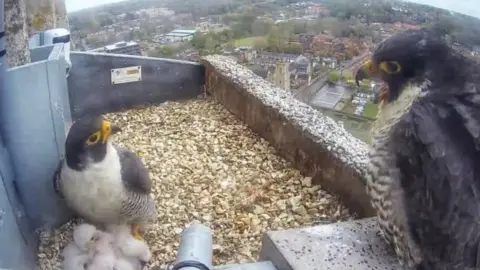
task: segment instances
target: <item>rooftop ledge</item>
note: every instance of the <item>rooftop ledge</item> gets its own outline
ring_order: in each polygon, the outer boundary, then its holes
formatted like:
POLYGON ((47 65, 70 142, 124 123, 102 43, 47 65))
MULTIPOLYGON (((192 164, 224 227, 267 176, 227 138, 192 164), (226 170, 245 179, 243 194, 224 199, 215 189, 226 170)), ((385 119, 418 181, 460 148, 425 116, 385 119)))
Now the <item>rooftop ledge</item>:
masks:
MULTIPOLYGON (((365 191, 364 175, 367 163, 367 145, 355 138, 332 120, 306 104, 297 100, 288 92, 276 87, 226 56, 211 55, 201 59, 201 64, 174 60, 135 56, 82 52, 71 52, 73 66, 69 78, 65 79, 61 48, 54 47, 47 60, 39 60, 29 65, 9 70, 10 91, 6 91, 2 97, 2 109, 8 112, 8 117, 2 118, 2 137, 5 145, 0 144, 0 167, 4 184, 0 186, 0 193, 5 200, 0 202, 0 209, 11 209, 0 228, 9 233, 3 234, 6 245, 0 245, 0 250, 9 252, 0 257, 10 265, 27 265, 24 269, 31 269, 32 259, 24 260, 25 254, 34 255, 37 241, 32 229, 57 227, 71 217, 71 213, 52 191, 51 176, 62 154, 66 131, 70 122, 87 112, 109 113, 176 100, 195 99, 205 91, 259 135, 269 141, 276 150, 305 176, 311 176, 313 183, 338 196, 346 206, 361 218, 375 215, 365 191), (112 84, 110 78, 112 69, 141 65, 142 78, 138 83, 112 84), (16 250, 10 249, 9 242, 25 243, 16 250), (32 130, 36 131, 35 141, 30 136, 32 130), (18 106, 18 104, 37 104, 34 106, 18 106), (17 123, 30 123, 23 126, 17 123)), ((368 260, 368 265, 380 269, 396 269, 384 266, 395 261, 385 244, 379 237, 376 222, 369 218, 350 222, 324 225, 316 227, 265 233, 260 260, 271 261, 277 270, 312 269, 312 264, 305 261, 317 257, 315 269, 346 269, 344 260, 348 257, 348 266, 357 265, 368 260), (341 255, 338 260, 330 260, 331 253, 341 255), (371 251, 364 253, 365 247, 369 247, 371 251)), ((241 269, 254 269, 247 266, 232 266, 241 269)), ((267 262, 262 269, 270 269, 267 262)))
POLYGON ((367 160, 367 145, 353 136, 333 121, 308 105, 295 99, 292 94, 281 89, 256 75, 249 69, 236 63, 233 59, 218 55, 211 55, 203 58, 201 62, 205 67, 205 83, 207 91, 228 110, 239 118, 255 132, 270 142, 284 158, 288 160, 306 176, 312 176, 312 183, 320 185, 331 193, 339 196, 343 203, 363 219, 299 229, 292 229, 280 231, 269 231, 263 237, 259 263, 250 265, 226 267, 217 269, 274 269, 283 270, 316 269, 320 270, 335 269, 375 269, 396 270, 403 269, 398 263, 393 251, 381 237, 374 213, 365 191, 365 181, 363 177, 366 170, 367 160))
POLYGON ((206 75, 205 82, 207 91, 212 94, 214 98, 225 106, 228 110, 239 118, 255 132, 270 142, 284 158, 291 162, 306 176, 312 176, 312 184, 318 184, 328 191, 339 196, 345 205, 361 217, 373 216, 374 212, 365 191, 365 181, 363 177, 366 169, 367 159, 367 145, 354 137, 330 118, 324 116, 319 112, 308 105, 295 99, 293 95, 277 87, 253 73, 247 68, 238 64, 231 58, 219 55, 211 55, 203 58, 200 62, 206 67, 206 75))

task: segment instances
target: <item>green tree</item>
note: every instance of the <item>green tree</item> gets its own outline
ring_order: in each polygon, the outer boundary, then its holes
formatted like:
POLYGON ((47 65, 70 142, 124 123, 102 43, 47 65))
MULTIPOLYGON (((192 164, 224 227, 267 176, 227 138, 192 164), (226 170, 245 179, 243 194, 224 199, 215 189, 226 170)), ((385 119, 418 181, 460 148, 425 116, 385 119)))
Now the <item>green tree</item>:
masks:
POLYGON ((294 46, 290 48, 288 42, 290 38, 293 34, 293 24, 281 23, 272 28, 266 39, 267 43, 267 50, 274 52, 285 52, 291 49, 294 50, 299 48, 294 46))
POLYGON ((363 92, 371 92, 372 90, 371 86, 371 82, 368 80, 362 80, 360 83, 360 90, 363 92))
POLYGON ((262 39, 256 39, 254 42, 253 46, 255 49, 262 50, 268 47, 266 39, 260 38, 262 39))
POLYGON ((330 71, 328 75, 328 79, 327 80, 331 83, 337 83, 341 78, 341 77, 340 73, 339 73, 335 71, 330 71))
POLYGON ((251 23, 251 30, 252 36, 264 36, 268 34, 272 28, 272 23, 261 19, 257 19, 251 23))
POLYGON ((197 49, 200 49, 205 48, 206 40, 206 35, 201 33, 195 33, 193 37, 190 42, 193 47, 197 49))
POLYGON ((350 73, 343 73, 342 76, 343 80, 347 81, 354 82, 354 76, 350 73))
POLYGON ((216 45, 217 45, 217 43, 214 39, 212 35, 207 35, 205 42, 205 44, 204 48, 209 51, 213 51, 214 50, 216 45))
POLYGON ((227 29, 222 31, 215 34, 214 35, 214 39, 215 39, 221 43, 226 43, 232 40, 233 38, 233 32, 227 29))
POLYGON ((295 34, 299 34, 308 32, 308 25, 306 20, 297 20, 293 22, 293 33, 295 34))
POLYGON ((303 47, 298 43, 289 43, 291 44, 286 44, 284 48, 284 52, 294 54, 302 54, 303 52, 303 47))
POLYGON ((151 57, 171 57, 175 55, 176 53, 176 52, 175 48, 168 46, 165 46, 157 48, 147 54, 151 57))
POLYGON ((125 20, 128 20, 126 21, 137 19, 138 17, 135 13, 131 12, 127 12, 125 15, 125 20))
POLYGON ((131 30, 124 34, 124 40, 136 40, 138 36, 135 31, 136 30, 131 29, 133 30, 131 30))
POLYGON ((270 51, 277 52, 282 51, 283 47, 283 42, 281 38, 281 37, 277 31, 273 30, 268 34, 266 39, 267 49, 270 51))
POLYGON ((92 47, 99 47, 103 45, 105 43, 98 38, 96 36, 90 35, 85 40, 88 45, 92 47))
POLYGON ((92 32, 97 32, 100 28, 100 24, 94 19, 92 18, 88 20, 88 29, 92 32))
POLYGON ((252 24, 256 19, 256 17, 252 14, 248 13, 244 13, 236 17, 236 22, 231 28, 233 33, 233 37, 236 39, 244 37, 251 36, 252 34, 252 24))
POLYGON ((290 22, 282 22, 284 23, 279 23, 276 30, 282 38, 287 38, 293 35, 294 31, 294 24, 290 22))
POLYGON ((325 30, 325 26, 323 22, 323 20, 317 20, 312 26, 314 32, 316 33, 320 33, 324 31, 325 30))

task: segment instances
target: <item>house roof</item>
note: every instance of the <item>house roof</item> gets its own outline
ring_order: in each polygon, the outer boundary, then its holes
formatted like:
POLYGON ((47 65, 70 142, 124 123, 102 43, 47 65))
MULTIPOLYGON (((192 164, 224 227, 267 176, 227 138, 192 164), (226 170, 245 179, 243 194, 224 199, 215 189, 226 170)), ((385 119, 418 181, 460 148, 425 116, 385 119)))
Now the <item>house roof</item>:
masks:
POLYGON ((191 35, 196 33, 196 30, 195 30, 179 29, 178 30, 174 30, 169 33, 182 34, 189 34, 191 35))
POLYGON ((301 55, 297 57, 295 61, 295 64, 300 65, 308 65, 310 62, 305 56, 301 55))
POLYGON ((267 79, 267 73, 268 73, 267 69, 266 69, 259 65, 252 65, 248 67, 251 70, 257 75, 265 79, 266 77, 267 79))

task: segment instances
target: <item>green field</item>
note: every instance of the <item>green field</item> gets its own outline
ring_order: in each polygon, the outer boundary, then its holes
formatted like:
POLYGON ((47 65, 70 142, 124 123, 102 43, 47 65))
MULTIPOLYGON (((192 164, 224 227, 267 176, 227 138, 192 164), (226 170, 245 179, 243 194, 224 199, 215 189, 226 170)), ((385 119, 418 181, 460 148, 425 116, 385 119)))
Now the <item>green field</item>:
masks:
POLYGON ((229 44, 233 44, 235 47, 246 46, 254 46, 256 41, 260 40, 264 40, 265 38, 261 36, 259 37, 249 37, 235 40, 229 44))
POLYGON ((371 103, 367 103, 365 106, 363 113, 363 116, 371 118, 376 118, 378 113, 378 105, 371 103))
POLYGON ((342 108, 342 112, 349 114, 354 114, 355 108, 356 110, 356 105, 353 104, 349 102, 342 108))

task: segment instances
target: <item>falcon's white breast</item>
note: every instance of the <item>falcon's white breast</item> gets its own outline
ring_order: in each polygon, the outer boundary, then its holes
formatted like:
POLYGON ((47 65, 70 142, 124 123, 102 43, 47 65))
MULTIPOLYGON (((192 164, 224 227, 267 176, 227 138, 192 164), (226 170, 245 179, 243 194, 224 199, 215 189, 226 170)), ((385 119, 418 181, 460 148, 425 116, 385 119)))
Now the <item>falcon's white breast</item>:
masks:
POLYGON ((71 170, 64 162, 61 174, 61 191, 67 199, 67 204, 81 215, 89 219, 94 222, 107 223, 116 222, 121 212, 122 202, 126 196, 121 176, 121 164, 116 150, 110 142, 107 146, 107 153, 104 159, 99 163, 90 162, 87 168, 82 171, 71 170))

